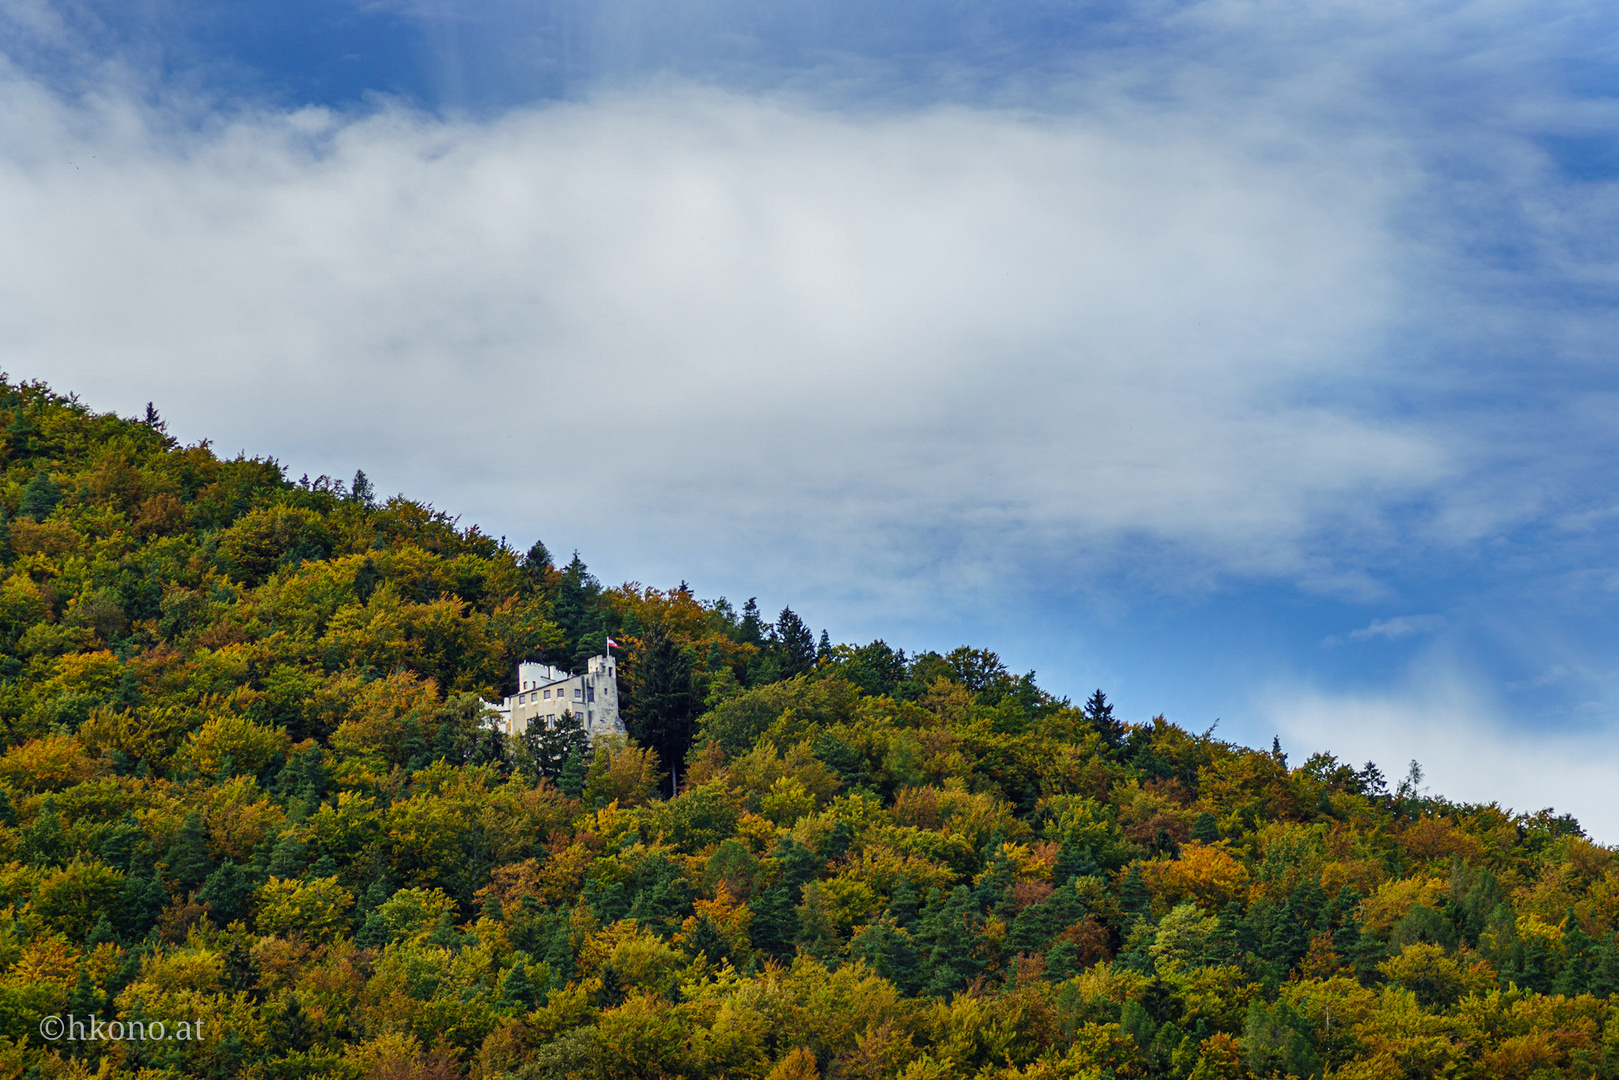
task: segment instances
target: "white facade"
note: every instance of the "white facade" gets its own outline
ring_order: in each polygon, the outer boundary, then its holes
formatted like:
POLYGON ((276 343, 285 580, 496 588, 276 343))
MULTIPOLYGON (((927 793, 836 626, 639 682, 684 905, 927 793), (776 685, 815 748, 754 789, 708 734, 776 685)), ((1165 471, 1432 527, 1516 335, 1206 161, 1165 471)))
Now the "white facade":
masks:
POLYGON ((553 724, 565 713, 572 713, 581 723, 589 736, 625 733, 625 728, 620 717, 616 673, 616 659, 610 655, 590 657, 585 674, 574 675, 545 664, 523 663, 518 666, 519 691, 495 707, 499 715, 498 727, 510 735, 520 735, 532 724, 553 724))

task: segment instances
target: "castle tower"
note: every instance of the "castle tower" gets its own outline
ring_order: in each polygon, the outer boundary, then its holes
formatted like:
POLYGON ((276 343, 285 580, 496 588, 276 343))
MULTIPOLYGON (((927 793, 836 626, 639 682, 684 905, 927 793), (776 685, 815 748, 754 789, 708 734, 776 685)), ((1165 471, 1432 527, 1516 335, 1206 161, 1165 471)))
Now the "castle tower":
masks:
POLYGON ((609 654, 590 658, 585 673, 575 675, 545 664, 523 663, 518 666, 518 691, 494 706, 500 717, 499 727, 508 734, 521 735, 532 723, 552 724, 569 712, 582 724, 586 733, 593 738, 601 734, 623 734, 625 729, 620 716, 615 657, 609 654))

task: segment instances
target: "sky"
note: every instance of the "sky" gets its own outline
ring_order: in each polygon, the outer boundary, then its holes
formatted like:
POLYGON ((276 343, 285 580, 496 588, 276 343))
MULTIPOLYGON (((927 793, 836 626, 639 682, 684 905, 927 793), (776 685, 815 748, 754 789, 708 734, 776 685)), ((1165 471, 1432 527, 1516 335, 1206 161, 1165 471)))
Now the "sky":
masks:
POLYGON ((838 640, 944 650, 972 643, 1076 701, 1100 686, 1131 721, 1156 715, 1239 742, 1377 763, 1394 780, 1416 759, 1434 795, 1576 814, 1595 838, 1619 843, 1619 490, 1619 272, 1619 13, 1595 0, 1026 2, 293 0, 273 6, 203 0, 0 0, 0 367, 129 416, 153 400, 179 438, 282 461, 292 476, 367 472, 380 491, 423 499, 518 546, 580 553, 599 577, 791 607, 838 640))

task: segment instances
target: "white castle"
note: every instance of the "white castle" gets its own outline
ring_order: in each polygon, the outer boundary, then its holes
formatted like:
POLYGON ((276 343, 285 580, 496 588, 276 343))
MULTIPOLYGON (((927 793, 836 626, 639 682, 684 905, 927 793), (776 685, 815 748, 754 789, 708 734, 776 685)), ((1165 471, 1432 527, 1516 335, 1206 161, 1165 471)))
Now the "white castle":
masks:
POLYGON ((511 735, 520 735, 532 724, 554 725, 563 714, 570 713, 581 722, 588 736, 625 733, 625 728, 620 717, 615 658, 609 654, 589 658, 585 674, 575 675, 545 664, 524 662, 518 665, 518 692, 494 707, 499 717, 494 726, 511 735))

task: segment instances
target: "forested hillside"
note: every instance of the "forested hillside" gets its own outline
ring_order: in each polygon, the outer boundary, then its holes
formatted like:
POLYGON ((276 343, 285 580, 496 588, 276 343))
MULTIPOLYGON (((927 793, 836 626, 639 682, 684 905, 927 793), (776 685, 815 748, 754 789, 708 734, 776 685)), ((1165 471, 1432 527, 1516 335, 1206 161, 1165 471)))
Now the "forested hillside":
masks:
POLYGON ((178 445, 159 420, 103 416, 40 385, 0 383, 0 725, 0 1077, 506 1078, 862 1078, 1619 1077, 1619 865, 1569 818, 1450 803, 1328 756, 1245 749, 1164 721, 1116 718, 1100 691, 1082 706, 1056 699, 982 649, 910 656, 883 643, 835 646, 795 617, 634 584, 603 588, 577 557, 559 568, 542 545, 512 547, 403 497, 378 502, 365 481, 291 480, 277 464, 178 445), (610 636, 620 642, 629 741, 589 746, 566 730, 511 743, 483 725, 481 700, 512 691, 513 665, 528 658, 576 667, 610 636), (44 1040, 41 1020, 69 1015, 164 1027, 165 1040, 44 1040))

